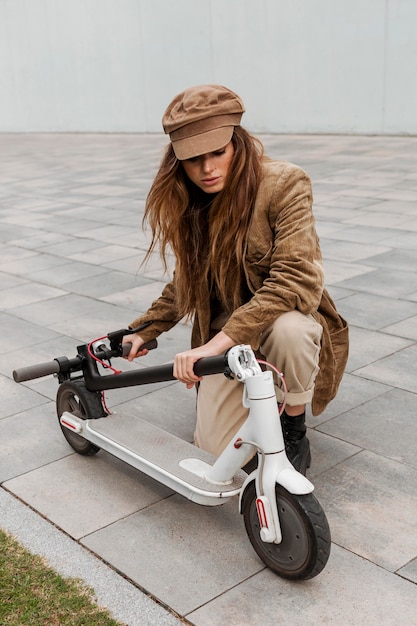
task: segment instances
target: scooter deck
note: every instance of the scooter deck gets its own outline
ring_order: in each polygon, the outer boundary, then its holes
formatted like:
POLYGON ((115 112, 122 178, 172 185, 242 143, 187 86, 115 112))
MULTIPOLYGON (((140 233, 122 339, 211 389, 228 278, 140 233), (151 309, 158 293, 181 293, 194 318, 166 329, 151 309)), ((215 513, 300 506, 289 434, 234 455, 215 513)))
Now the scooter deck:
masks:
POLYGON ((181 466, 180 462, 186 459, 198 459, 212 466, 216 460, 215 456, 148 422, 133 415, 115 413, 104 418, 82 421, 82 436, 169 487, 193 501, 207 505, 223 504, 228 498, 239 493, 247 475, 243 470, 238 470, 230 484, 215 484, 181 466))

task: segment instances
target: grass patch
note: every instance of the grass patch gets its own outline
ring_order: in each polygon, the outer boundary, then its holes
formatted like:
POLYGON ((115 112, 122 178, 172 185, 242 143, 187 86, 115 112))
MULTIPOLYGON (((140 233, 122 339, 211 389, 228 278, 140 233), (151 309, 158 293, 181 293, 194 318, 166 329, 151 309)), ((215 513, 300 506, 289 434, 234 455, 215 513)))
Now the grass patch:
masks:
POLYGON ((46 564, 41 557, 32 554, 9 535, 0 530, 0 625, 5 626, 81 626, 120 626, 121 623, 111 618, 110 614, 96 604, 93 590, 77 579, 62 577, 46 564))

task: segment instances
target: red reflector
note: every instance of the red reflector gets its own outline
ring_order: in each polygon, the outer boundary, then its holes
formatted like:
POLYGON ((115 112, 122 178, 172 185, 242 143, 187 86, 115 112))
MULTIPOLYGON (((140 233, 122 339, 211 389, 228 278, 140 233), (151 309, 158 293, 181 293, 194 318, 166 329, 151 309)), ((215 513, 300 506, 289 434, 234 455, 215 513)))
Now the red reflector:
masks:
POLYGON ((268 528, 268 524, 264 505, 263 501, 259 498, 256 501, 257 511, 260 524, 262 528, 268 528))

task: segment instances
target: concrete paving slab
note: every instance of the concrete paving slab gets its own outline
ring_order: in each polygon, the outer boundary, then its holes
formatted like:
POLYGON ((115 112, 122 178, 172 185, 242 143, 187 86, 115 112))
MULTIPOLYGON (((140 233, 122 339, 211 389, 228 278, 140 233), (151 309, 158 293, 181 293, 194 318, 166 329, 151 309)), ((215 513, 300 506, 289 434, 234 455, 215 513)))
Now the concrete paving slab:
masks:
MULTIPOLYGON (((408 318, 394 324, 387 326, 383 329, 385 333, 392 334, 414 340, 417 340, 417 316, 412 316, 408 318)), ((417 297, 415 299, 417 302, 417 297)))
POLYGON ((315 626, 323 624, 363 625, 367 624, 389 626, 397 623, 400 614, 404 624, 415 624, 415 586, 398 576, 393 575, 365 559, 358 559, 354 554, 334 544, 330 560, 320 577, 303 583, 296 583, 277 579, 272 572, 265 570, 223 594, 186 616, 196 626, 217 626, 221 623, 230 626, 243 626, 287 624, 294 626, 315 626))
POLYGON ((23 278, 7 274, 3 272, 0 272, 0 284, 2 290, 8 289, 20 285, 22 285, 28 282, 28 280, 23 278))
MULTIPOLYGON (((358 209, 362 209, 374 203, 375 202, 374 198, 360 199, 354 196, 350 196, 346 191, 342 195, 338 195, 336 199, 324 199, 320 202, 315 201, 315 205, 318 205, 320 211, 322 207, 329 207, 333 212, 337 211, 337 214, 343 216, 343 209, 356 211, 358 209)), ((354 230, 355 227, 346 226, 346 231, 354 230)), ((352 176, 353 180, 357 174, 354 170, 352 176)), ((350 180, 352 184, 356 181, 350 180)))
MULTIPOLYGON (((96 531, 168 497, 172 492, 119 460, 102 451, 93 457, 81 457, 73 453, 52 463, 46 464, 29 473, 4 482, 4 487, 36 510, 71 536, 78 539, 96 531)), ((72 452, 71 448, 67 445, 67 451, 72 452)))
POLYGON ((138 250, 124 246, 112 244, 112 245, 97 247, 93 250, 87 252, 73 253, 69 256, 76 261, 82 261, 87 263, 107 266, 115 260, 123 259, 133 257, 137 258, 138 254, 138 250))
POLYGON ((46 402, 39 406, 32 404, 30 409, 2 419, 1 427, 2 437, 0 441, 0 483, 16 477, 24 475, 38 468, 53 462, 72 453, 65 441, 60 430, 56 414, 55 403, 46 402))
POLYGON ((336 302, 337 302, 349 296, 349 295, 353 295, 354 292, 351 290, 343 288, 333 285, 329 285, 328 287, 328 291, 335 303, 336 302))
POLYGON ((416 557, 417 548, 415 539, 417 528, 416 516, 417 504, 417 469, 364 450, 315 478, 315 485, 331 528, 333 542, 391 572, 395 572, 416 557), (392 526, 395 519, 395 532, 392 526))
POLYGON ((417 428, 415 394, 401 389, 392 389, 384 394, 376 397, 320 425, 317 429, 345 442, 349 442, 359 447, 376 453, 382 456, 417 468, 417 457, 413 447, 409 445, 409 441, 417 441, 417 428))
POLYGON ((81 222, 78 228, 74 234, 76 234, 80 237, 85 237, 105 243, 112 243, 116 238, 131 234, 131 229, 127 226, 116 225, 114 224, 97 226, 97 223, 93 224, 91 228, 86 231, 83 230, 81 222))
POLYGON ((19 227, 18 234, 15 229, 14 233, 18 238, 10 240, 10 244, 14 245, 23 249, 36 250, 43 246, 58 243, 62 241, 66 241, 68 237, 60 233, 49 232, 41 229, 40 230, 19 227))
POLYGON ((36 253, 30 250, 26 250, 14 245, 10 245, 6 247, 3 247, 0 251, 0 264, 12 263, 12 262, 33 257, 36 257, 36 253))
MULTIPOLYGON (((325 201, 321 204, 315 203, 315 218, 318 226, 325 226, 328 224, 334 224, 336 230, 340 230, 340 222, 332 222, 336 208, 333 203, 329 206, 325 201)), ((346 206, 345 208, 338 200, 337 205, 337 214, 341 220, 356 216, 357 214, 357 206, 352 207, 346 206)))
MULTIPOLYGON (((412 316, 417 314, 417 305, 411 302, 396 299, 388 296, 384 297, 366 293, 356 293, 341 300, 338 304, 338 308, 341 314, 352 324, 361 328, 366 328, 372 330, 384 330, 386 333, 386 327, 403 321, 412 316)), ((406 336, 399 333, 391 333, 400 336, 406 336)))
POLYGON ((417 246, 417 233, 409 230, 401 230, 391 229, 391 234, 385 238, 381 243, 382 243, 393 248, 406 248, 410 249, 415 250, 417 246))
MULTIPOLYGON (((374 245, 377 244, 391 246, 386 240, 392 236, 392 229, 379 227, 357 226, 348 225, 338 222, 338 229, 331 233, 331 237, 333 240, 337 240, 356 243, 362 243, 374 245)), ((335 208, 333 214, 336 210, 335 208)))
POLYGON ((33 302, 23 305, 16 305, 8 311, 20 319, 25 319, 33 323, 46 326, 61 321, 71 319, 85 313, 91 312, 100 307, 100 303, 90 298, 80 295, 61 291, 60 294, 53 297, 46 298, 39 302, 33 302))
POLYGON ((407 222, 402 226, 406 229, 410 231, 417 231, 417 219, 411 219, 411 220, 407 222))
POLYGON ((0 263, 0 270, 5 272, 32 279, 35 272, 40 272, 46 269, 55 269, 61 266, 69 265, 68 260, 54 255, 42 254, 31 251, 25 251, 25 254, 18 259, 12 260, 7 260, 0 263))
POLYGON ((372 379, 402 389, 406 389, 417 394, 417 380, 415 374, 415 366, 417 355, 417 347, 415 344, 382 358, 375 362, 356 370, 357 375, 372 379))
POLYGON ((362 379, 354 375, 347 373, 344 376, 337 395, 335 399, 331 402, 323 412, 317 416, 312 416, 309 412, 308 417, 308 423, 312 428, 324 423, 336 416, 340 416, 344 419, 345 415, 349 410, 354 409, 369 401, 383 395, 392 389, 389 385, 384 385, 364 378, 362 379))
POLYGON ((85 295, 91 298, 98 298, 98 299, 121 290, 127 290, 152 281, 141 276, 137 276, 114 270, 110 270, 103 274, 74 281, 66 284, 66 290, 85 295))
POLYGON ((382 296, 386 296, 388 294, 392 297, 407 299, 407 296, 415 291, 415 279, 413 270, 407 271, 389 270, 385 269, 376 269, 366 272, 359 273, 352 277, 340 281, 339 286, 367 292, 382 296))
MULTIPOLYGON (((36 379, 32 381, 26 381, 25 386, 51 401, 55 403, 57 393, 58 389, 58 379, 54 376, 48 376, 36 379)), ((73 352, 75 356, 75 351, 73 351, 73 352)))
POLYGON ((373 270, 366 266, 358 263, 352 263, 344 261, 339 261, 331 260, 331 263, 327 263, 325 267, 326 284, 330 286, 333 285, 340 285, 344 287, 349 288, 348 284, 349 280, 359 276, 365 275, 372 272, 373 270))
POLYGON ((409 271, 417 262, 417 251, 409 249, 404 249, 394 248, 383 252, 377 253, 369 260, 370 264, 375 267, 385 268, 389 270, 409 271))
POLYGON ((48 269, 40 271, 27 271, 24 275, 32 279, 33 281, 54 286, 62 286, 65 290, 65 283, 73 282, 73 281, 98 275, 105 273, 105 268, 95 265, 77 261, 73 261, 70 263, 61 264, 58 269, 54 266, 48 269))
MULTIPOLYGON (((61 241, 47 244, 36 248, 41 252, 62 256, 66 258, 76 258, 76 255, 86 255, 98 248, 102 247, 101 243, 95 240, 90 240, 86 238, 80 238, 72 236, 64 236, 61 241)), ((89 262, 88 258, 83 256, 82 260, 89 262)))
POLYGON ((10 415, 14 415, 32 407, 44 404, 48 401, 46 398, 22 386, 18 386, 11 380, 0 374, 0 396, 2 397, 2 401, 0 405, 0 419, 10 415))
MULTIPOLYGON (((12 338, 16 346, 16 350, 9 350, 6 354, 0 355, 0 372, 4 374, 7 378, 12 379, 12 374, 13 370, 27 366, 52 360, 53 358, 65 355, 70 357, 76 355, 76 347, 79 342, 75 339, 51 331, 49 337, 46 337, 40 333, 43 327, 33 324, 27 324, 26 320, 21 320, 23 326, 17 325, 17 331, 12 338), (25 350, 26 346, 18 341, 21 334, 27 334, 27 328, 34 332, 39 328, 40 340, 38 343, 28 344, 29 349, 25 350)), ((38 381, 28 381, 17 387, 20 388, 27 387, 32 388, 32 385, 36 385, 38 381)), ((14 330, 6 325, 6 330, 10 333, 14 330)), ((57 385, 57 381, 51 377, 50 381, 55 383, 55 388, 57 385)), ((11 319, 18 320, 18 317, 14 318, 7 316, 11 319)), ((22 341, 26 338, 23 336, 22 341)))
POLYGON ((149 507, 100 531, 82 539, 83 544, 118 569, 122 567, 129 578, 140 583, 155 597, 162 599, 177 612, 184 615, 249 578, 265 567, 255 554, 247 538, 235 498, 222 506, 206 507, 191 503, 180 496, 176 495, 153 507, 149 507))
POLYGON ((387 198, 395 196, 395 199, 386 199, 382 202, 368 205, 366 210, 373 211, 394 212, 397 214, 415 216, 415 205, 413 201, 414 190, 407 190, 404 195, 411 200, 400 200, 399 195, 405 192, 397 190, 391 193, 389 190, 384 190, 384 197, 387 198))
POLYGON ((81 579, 94 590, 98 603, 109 610, 112 616, 126 626, 174 626, 184 622, 155 602, 130 582, 49 523, 0 487, 0 526, 19 540, 31 552, 42 556, 48 564, 63 576, 81 579))
MULTIPOLYGON (((359 369, 368 365, 375 363, 379 360, 396 353, 412 345, 412 341, 391 335, 386 334, 365 329, 351 325, 350 328, 350 350, 347 368, 347 372, 355 372, 359 369)), ((381 382, 386 382, 385 380, 381 380, 371 377, 371 379, 381 382)))
MULTIPOLYGON (((167 384, 158 388, 154 385, 151 393, 146 393, 146 389, 147 385, 142 387, 143 391, 140 399, 136 398, 127 402, 114 406, 114 411, 122 413, 125 412, 129 414, 136 415, 142 419, 150 422, 187 441, 192 442, 195 428, 195 413, 196 395, 194 390, 186 390, 185 386, 178 383, 167 384)), ((111 399, 110 392, 108 397, 111 399)))
POLYGON ((410 220, 407 216, 394 214, 383 211, 370 211, 368 206, 365 211, 361 212, 362 215, 346 220, 346 224, 351 224, 369 226, 382 226, 387 228, 396 227, 403 228, 405 223, 410 220))
POLYGON ((403 577, 415 583, 417 583, 417 559, 413 559, 411 562, 404 567, 399 569, 397 573, 403 577))
POLYGON ((316 220, 316 229, 320 240, 323 241, 327 238, 331 238, 334 234, 336 236, 341 227, 339 222, 333 222, 330 220, 316 220))
POLYGON ((6 311, 13 308, 51 299, 58 297, 66 293, 61 289, 51 287, 38 283, 26 282, 23 284, 2 290, 2 296, 1 309, 6 311))
POLYGON ((121 292, 117 292, 111 295, 103 297, 102 300, 140 312, 146 311, 155 299, 161 294, 164 284, 159 281, 152 282, 121 292))
POLYGON ((101 301, 101 307, 98 307, 90 313, 84 313, 75 318, 58 321, 51 323, 50 329, 62 334, 76 338, 80 343, 88 342, 104 335, 111 331, 126 327, 136 316, 132 311, 126 308, 101 301))
POLYGON ((313 479, 317 476, 361 451, 361 447, 350 444, 336 436, 327 436, 323 433, 317 430, 309 429, 308 434, 311 446, 314 451, 311 466, 308 473, 309 479, 313 479))
POLYGON ((364 261, 368 259, 372 266, 375 255, 379 255, 391 249, 381 246, 374 246, 367 244, 340 241, 336 240, 332 240, 331 235, 323 242, 322 249, 323 257, 326 259, 335 259, 341 261, 355 262, 359 261, 363 264, 367 264, 364 261))

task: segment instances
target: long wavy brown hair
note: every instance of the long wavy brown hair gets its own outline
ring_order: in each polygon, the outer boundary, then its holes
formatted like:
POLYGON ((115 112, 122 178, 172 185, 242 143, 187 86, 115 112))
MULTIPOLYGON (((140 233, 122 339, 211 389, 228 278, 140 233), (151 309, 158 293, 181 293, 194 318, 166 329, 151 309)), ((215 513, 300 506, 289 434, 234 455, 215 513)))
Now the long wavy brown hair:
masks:
POLYGON ((167 148, 147 198, 144 216, 144 226, 149 222, 152 232, 152 240, 145 261, 158 246, 166 272, 167 268, 167 256, 171 250, 176 257, 175 280, 178 313, 180 317, 190 317, 207 296, 207 286, 216 297, 225 311, 230 312, 243 303, 243 277, 242 262, 246 244, 247 234, 262 173, 263 145, 240 126, 235 128, 232 138, 234 153, 224 189, 217 194, 205 194, 187 178, 181 163, 175 156, 171 143, 167 148))

